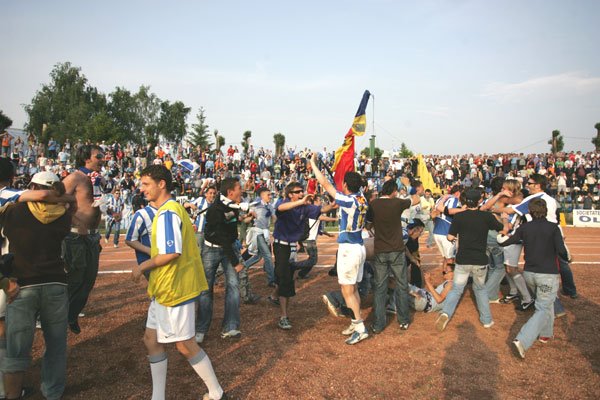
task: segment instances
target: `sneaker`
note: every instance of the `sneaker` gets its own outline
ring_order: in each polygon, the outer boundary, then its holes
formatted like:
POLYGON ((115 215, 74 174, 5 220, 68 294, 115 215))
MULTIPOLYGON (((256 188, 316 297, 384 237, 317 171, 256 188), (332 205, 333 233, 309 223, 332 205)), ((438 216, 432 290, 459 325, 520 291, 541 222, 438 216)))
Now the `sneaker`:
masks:
POLYGON ((279 306, 280 304, 280 302, 278 298, 273 298, 272 296, 268 296, 267 300, 272 304, 275 305, 279 306))
MULTIPOLYGON (((35 389, 32 387, 23 387, 21 391, 21 397, 20 395, 19 399, 25 399, 29 397, 35 393, 35 389)), ((0 396, 0 400, 4 400, 7 398, 4 396, 0 396)))
POLYGON ((531 302, 522 303, 515 307, 516 310, 519 311, 525 311, 531 307, 535 302, 534 300, 529 301, 531 302))
POLYGON ((195 342, 199 344, 203 342, 205 335, 205 333, 201 333, 199 332, 195 334, 195 342))
POLYGON ((501 304, 501 299, 497 299, 491 300, 490 298, 489 303, 490 304, 501 304))
POLYGON ((353 331, 352 335, 347 339, 346 339, 345 343, 349 345, 353 345, 369 337, 368 331, 366 328, 365 330, 361 332, 357 331, 353 331))
POLYGON ((243 300, 243 303, 252 305, 253 304, 257 304, 258 302, 261 298, 261 296, 254 294, 249 294, 251 295, 247 298, 243 300))
POLYGON ((70 329, 72 333, 77 334, 77 335, 81 333, 81 329, 78 323, 79 322, 68 323, 70 329))
MULTIPOLYGON (((210 398, 209 393, 206 393, 202 398, 202 400, 216 400, 210 398)), ((224 391, 222 395, 219 400, 227 400, 228 398, 228 397, 224 391)))
POLYGON ((241 331, 237 330, 233 329, 235 330, 229 330, 231 331, 221 333, 221 337, 224 339, 229 338, 240 338, 241 336, 241 331))
POLYGON ((494 321, 489 322, 491 323, 483 324, 483 327, 487 329, 491 328, 494 324, 494 321))
POLYGON ((288 330, 292 329, 292 326, 288 318, 286 317, 282 317, 279 319, 278 326, 278 327, 284 330, 288 330))
POLYGON ((446 327, 449 321, 449 317, 447 314, 443 313, 441 313, 437 319, 435 323, 436 329, 440 332, 442 332, 446 327))
POLYGON ((544 344, 548 343, 551 339, 550 337, 544 337, 540 336, 538 339, 539 342, 544 344))
POLYGON ((78 314, 79 319, 80 318, 85 317, 85 314, 82 312, 78 314))
POLYGON ((108 240, 106 237, 104 240, 105 245, 106 244, 108 244, 108 240))
POLYGON ((399 325, 401 330, 407 330, 409 329, 409 325, 411 324, 408 323, 403 323, 399 325))
POLYGON ((342 330, 342 335, 348 336, 353 334, 355 331, 355 324, 351 323, 348 328, 346 328, 343 332, 342 330))
MULTIPOLYGON (((41 320, 40 319, 36 319, 36 329, 40 329, 42 328, 41 324, 41 320)), ((1 396, 0 399, 1 400, 1 396)))
POLYGON ((570 298, 573 299, 577 299, 579 297, 577 293, 569 295, 570 298))
POLYGON ((517 300, 520 297, 516 294, 510 294, 505 296, 501 299, 499 301, 500 304, 509 304, 517 300))
POLYGON ((322 299, 324 303, 327 307, 329 313, 335 317, 342 317, 342 315, 334 305, 329 299, 327 295, 328 294, 322 295, 322 299))
POLYGON ((511 343, 513 344, 513 349, 516 355, 523 359, 525 358, 525 351, 520 341, 519 340, 515 340, 511 343))
POLYGON ((118 245, 116 244, 114 244, 114 248, 118 248, 118 245))
POLYGON ((555 319, 558 318, 560 318, 566 316, 566 312, 564 309, 563 311, 556 313, 555 314, 555 319))

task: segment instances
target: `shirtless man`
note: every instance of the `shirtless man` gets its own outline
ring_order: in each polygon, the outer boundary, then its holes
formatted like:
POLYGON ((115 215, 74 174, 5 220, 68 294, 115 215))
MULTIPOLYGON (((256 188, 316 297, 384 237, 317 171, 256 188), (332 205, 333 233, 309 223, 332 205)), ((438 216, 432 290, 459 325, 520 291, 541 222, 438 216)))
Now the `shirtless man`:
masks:
POLYGON ((77 335, 81 332, 78 322, 78 316, 85 306, 96 279, 99 264, 100 244, 100 236, 98 229, 101 215, 99 205, 102 194, 100 186, 101 178, 99 172, 103 163, 104 155, 100 146, 90 145, 84 145, 76 150, 76 166, 77 170, 63 180, 67 193, 75 195, 77 203, 77 210, 73 215, 71 232, 64 240, 64 258, 67 265, 67 277, 69 293, 69 303, 68 322, 70 330, 77 335))

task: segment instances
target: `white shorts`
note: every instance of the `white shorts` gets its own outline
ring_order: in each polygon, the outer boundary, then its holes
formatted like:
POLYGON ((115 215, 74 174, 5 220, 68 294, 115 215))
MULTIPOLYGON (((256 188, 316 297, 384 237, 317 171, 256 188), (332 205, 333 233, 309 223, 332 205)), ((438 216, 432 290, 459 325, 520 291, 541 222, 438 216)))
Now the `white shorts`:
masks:
POLYGON ((445 235, 434 234, 434 239, 437 246, 441 254, 444 258, 449 259, 454 258, 456 253, 456 247, 455 243, 449 241, 445 235))
POLYGON ((364 245, 360 244, 340 243, 339 245, 337 262, 338 282, 342 285, 353 285, 362 280, 364 268, 364 263, 366 259, 366 251, 364 245))
POLYGON ((4 290, 0 289, 0 319, 4 319, 6 317, 7 299, 6 294, 4 290))
POLYGON ((518 267, 518 264, 522 248, 522 244, 516 244, 503 247, 504 264, 511 267, 518 267))
POLYGON ((170 307, 164 306, 158 303, 153 299, 149 307, 146 327, 157 331, 157 341, 160 343, 170 343, 184 341, 189 339, 195 336, 195 302, 191 302, 186 304, 174 307, 170 307))

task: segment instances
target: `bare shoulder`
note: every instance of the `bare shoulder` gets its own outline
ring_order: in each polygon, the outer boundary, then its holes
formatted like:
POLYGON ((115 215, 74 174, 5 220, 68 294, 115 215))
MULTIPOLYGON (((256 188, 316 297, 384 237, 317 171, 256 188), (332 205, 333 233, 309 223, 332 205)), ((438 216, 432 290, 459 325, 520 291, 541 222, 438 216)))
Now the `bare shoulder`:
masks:
POLYGON ((83 184, 90 183, 88 179, 83 173, 79 171, 75 171, 67 176, 63 181, 67 193, 73 194, 75 190, 83 184))

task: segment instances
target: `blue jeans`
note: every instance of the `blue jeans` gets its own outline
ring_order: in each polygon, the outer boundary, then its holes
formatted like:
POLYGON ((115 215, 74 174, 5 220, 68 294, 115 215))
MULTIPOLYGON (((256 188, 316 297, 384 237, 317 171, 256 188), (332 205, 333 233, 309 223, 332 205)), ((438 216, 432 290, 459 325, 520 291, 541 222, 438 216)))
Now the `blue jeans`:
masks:
POLYGON ((488 235, 487 249, 489 264, 486 283, 485 285, 489 300, 497 300, 501 282, 505 276, 504 259, 503 249, 497 243, 496 235, 488 235))
POLYGON ((249 259, 244 262, 244 266, 248 268, 253 265, 259 261, 261 257, 264 259, 264 263, 263 268, 267 275, 269 285, 270 284, 275 282, 274 268, 270 246, 263 235, 257 235, 257 244, 258 252, 249 259))
POLYGON ((410 323, 409 306, 408 277, 406 261, 404 252, 388 252, 375 254, 375 260, 373 265, 375 285, 374 302, 374 306, 375 320, 373 325, 374 329, 381 331, 387 324, 386 309, 388 293, 388 279, 390 272, 394 276, 396 283, 396 301, 397 319, 400 324, 405 324, 410 323))
POLYGON ((217 268, 221 263, 224 270, 226 283, 224 317, 222 324, 222 331, 227 332, 231 330, 238 330, 240 326, 240 297, 238 276, 230 260, 224 253, 223 249, 213 247, 205 246, 202 257, 205 272, 208 283, 208 289, 202 292, 199 299, 199 306, 197 310, 196 323, 196 332, 206 334, 210 327, 213 311, 213 290, 217 268))
POLYGON ((428 233, 428 236, 426 244, 427 247, 431 247, 435 245, 435 243, 433 233, 434 225, 433 220, 429 219, 425 221, 424 220, 425 229, 428 233))
POLYGON ((317 246, 315 240, 307 240, 303 242, 307 255, 308 253, 309 258, 302 261, 291 261, 290 264, 294 270, 300 270, 298 275, 304 277, 308 274, 314 265, 316 265, 318 260, 318 251, 317 246))
POLYGON ((468 280, 469 276, 473 276, 473 288, 479 313, 479 319, 482 324, 488 324, 492 322, 492 317, 489 305, 488 295, 485 286, 485 282, 487 266, 483 265, 464 265, 456 264, 454 273, 453 286, 444 302, 444 306, 442 312, 446 314, 451 318, 454 313, 468 280))
POLYGON ((120 225, 121 225, 120 221, 116 221, 115 219, 111 219, 110 221, 107 221, 105 239, 108 240, 114 228, 115 231, 113 241, 115 245, 118 245, 119 241, 120 229, 120 225))
POLYGON ((50 400, 60 399, 64 391, 66 382, 68 290, 67 285, 55 284, 47 284, 38 286, 22 288, 14 301, 7 305, 6 326, 7 351, 2 368, 4 373, 26 372, 31 363, 31 350, 36 328, 36 318, 39 313, 46 349, 42 360, 41 383, 41 390, 44 397, 50 400))
POLYGON ((554 304, 557 296, 559 285, 559 274, 545 274, 526 271, 523 274, 528 286, 535 295, 535 311, 533 315, 521 329, 516 338, 523 346, 526 350, 532 346, 535 341, 539 336, 546 337, 553 337, 554 315, 554 304))
POLYGON ((559 256, 560 275, 561 277, 563 290, 564 294, 571 296, 577 294, 577 292, 572 271, 570 265, 568 261, 559 256))

